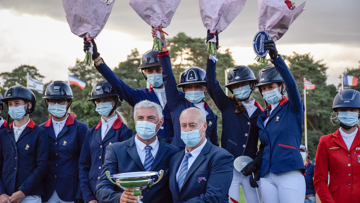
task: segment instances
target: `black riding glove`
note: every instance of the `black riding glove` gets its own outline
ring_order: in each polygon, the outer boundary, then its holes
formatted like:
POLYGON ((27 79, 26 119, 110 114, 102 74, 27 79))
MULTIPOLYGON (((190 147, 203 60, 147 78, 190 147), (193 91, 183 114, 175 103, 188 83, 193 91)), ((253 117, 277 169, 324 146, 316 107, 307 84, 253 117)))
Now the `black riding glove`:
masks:
POLYGON ((84 39, 84 47, 83 49, 86 54, 86 51, 90 51, 91 47, 92 48, 93 54, 92 53, 92 58, 93 60, 97 58, 100 54, 101 53, 98 53, 96 44, 93 38, 91 41, 87 41, 85 37, 84 39))
POLYGON ((269 40, 264 43, 264 48, 267 50, 269 50, 269 54, 271 59, 273 60, 277 58, 278 54, 275 43, 273 40, 269 40))
POLYGON ((83 199, 75 199, 74 203, 84 203, 83 199))
POLYGON ((246 176, 250 175, 255 172, 259 170, 260 169, 260 165, 255 161, 251 161, 253 162, 248 163, 241 171, 242 174, 246 176))
POLYGON ((254 178, 252 174, 249 179, 249 184, 250 182, 251 187, 256 188, 254 187, 259 187, 259 184, 258 186, 257 181, 261 180, 260 179, 260 174, 259 172, 255 172, 254 174, 254 178))
POLYGON ((211 33, 210 30, 207 30, 207 34, 206 43, 210 40, 214 38, 215 36, 216 41, 215 45, 216 43, 216 49, 218 49, 219 44, 218 31, 215 32, 215 34, 211 33))

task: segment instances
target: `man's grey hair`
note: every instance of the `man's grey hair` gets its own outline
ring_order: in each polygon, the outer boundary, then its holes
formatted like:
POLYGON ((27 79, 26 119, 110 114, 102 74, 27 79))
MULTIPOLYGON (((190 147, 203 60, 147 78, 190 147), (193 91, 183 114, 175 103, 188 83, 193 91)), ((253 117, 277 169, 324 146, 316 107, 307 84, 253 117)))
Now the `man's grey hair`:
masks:
POLYGON ((155 109, 159 118, 160 121, 163 117, 162 109, 160 105, 155 103, 148 100, 144 100, 138 103, 134 106, 134 120, 136 120, 136 113, 139 109, 144 108, 146 109, 153 108, 155 109))
POLYGON ((204 111, 198 108, 194 107, 189 107, 191 108, 188 108, 182 111, 182 112, 180 116, 181 118, 181 115, 188 111, 191 110, 195 110, 197 111, 196 115, 198 115, 199 119, 200 122, 202 123, 206 123, 206 116, 204 111))

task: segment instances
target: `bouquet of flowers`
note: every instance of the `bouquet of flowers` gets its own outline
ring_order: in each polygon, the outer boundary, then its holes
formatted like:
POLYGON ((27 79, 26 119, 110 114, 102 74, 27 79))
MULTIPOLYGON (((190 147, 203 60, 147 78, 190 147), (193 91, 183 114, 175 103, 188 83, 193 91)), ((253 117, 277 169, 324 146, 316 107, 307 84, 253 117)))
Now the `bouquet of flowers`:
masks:
POLYGON ((213 38, 207 40, 207 50, 209 55, 213 60, 217 60, 215 57, 218 41, 217 43, 216 35, 226 29, 229 25, 235 18, 243 9, 247 0, 199 0, 199 4, 202 21, 205 27, 209 32, 213 34, 213 38))
MULTIPOLYGON (((110 15, 113 5, 114 0, 62 0, 64 9, 66 14, 66 18, 72 32, 76 35, 82 38, 86 37, 87 40, 90 41, 94 38, 97 37, 104 27, 110 15)), ((85 65, 92 65, 92 52, 87 51, 84 61, 85 65)))
POLYGON ((174 14, 181 0, 130 0, 130 5, 141 18, 148 24, 153 27, 156 33, 156 37, 154 37, 154 41, 153 50, 161 51, 162 46, 160 32, 163 32, 160 28, 165 28, 169 25, 174 14))
MULTIPOLYGON (((300 14, 301 14, 305 7, 305 1, 300 6, 296 7, 294 3, 289 0, 258 0, 258 15, 259 31, 266 31, 271 39, 275 41, 279 40, 282 36, 286 33, 290 26, 300 14)), ((257 60, 261 62, 266 62, 266 56, 264 57, 257 57, 257 60)))

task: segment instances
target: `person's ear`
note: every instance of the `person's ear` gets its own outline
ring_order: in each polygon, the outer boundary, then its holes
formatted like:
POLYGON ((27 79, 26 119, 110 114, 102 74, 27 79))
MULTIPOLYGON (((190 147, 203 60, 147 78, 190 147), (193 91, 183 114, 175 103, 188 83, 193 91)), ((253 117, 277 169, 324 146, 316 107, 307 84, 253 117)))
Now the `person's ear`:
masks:
POLYGON ((31 109, 32 107, 32 103, 30 102, 28 102, 28 109, 31 109))

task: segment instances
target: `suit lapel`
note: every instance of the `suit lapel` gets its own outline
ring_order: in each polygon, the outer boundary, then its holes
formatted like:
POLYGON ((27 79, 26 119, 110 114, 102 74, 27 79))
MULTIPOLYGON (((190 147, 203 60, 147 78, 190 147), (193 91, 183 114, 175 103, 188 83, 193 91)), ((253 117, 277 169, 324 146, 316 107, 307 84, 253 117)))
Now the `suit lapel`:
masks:
POLYGON ((101 131, 101 127, 97 129, 95 129, 95 140, 100 144, 102 144, 101 131))
POLYGON ((68 130, 68 126, 65 124, 61 131, 59 133, 57 137, 57 139, 60 139, 68 130))
POLYGON ((274 111, 270 113, 270 115, 269 119, 267 123, 269 123, 272 119, 272 118, 276 117, 275 116, 282 107, 281 108, 281 104, 277 104, 279 105, 273 110, 274 111))
POLYGON ((170 184, 170 186, 172 189, 173 195, 176 195, 176 199, 178 199, 179 194, 179 190, 178 185, 176 178, 176 175, 178 171, 183 158, 185 154, 184 150, 182 150, 181 153, 179 153, 173 156, 178 156, 173 158, 175 158, 174 165, 174 167, 171 167, 170 170, 172 170, 170 174, 170 176, 169 180, 173 182, 175 184, 170 184))
POLYGON ((16 146, 15 135, 14 134, 14 130, 12 130, 10 134, 7 135, 10 136, 10 139, 15 146, 16 146))
POLYGON ((164 145, 163 141, 160 141, 159 139, 159 148, 153 163, 151 169, 152 170, 154 170, 161 161, 168 150, 168 148, 164 145))
POLYGON ((348 149, 341 135, 339 130, 338 130, 333 134, 334 138, 334 142, 341 147, 347 151, 348 151, 348 149))
POLYGON ((135 139, 136 134, 135 136, 132 137, 128 144, 129 150, 128 148, 127 152, 129 155, 138 166, 141 170, 145 171, 143 164, 142 164, 136 148, 135 139))
MULTIPOLYGON (((115 131, 113 127, 110 127, 110 128, 102 141, 104 143, 108 140, 113 136, 115 131)), ((101 135, 100 136, 101 138, 101 135)))
POLYGON ((358 128, 358 131, 356 135, 350 148, 350 151, 355 150, 353 149, 360 145, 360 131, 358 128))
POLYGON ((52 139, 57 140, 56 135, 55 137, 55 132, 52 124, 50 124, 52 125, 47 128, 48 136, 50 136, 52 139))
POLYGON ((25 128, 19 137, 17 142, 18 142, 25 136, 30 132, 30 128, 26 126, 25 128))

